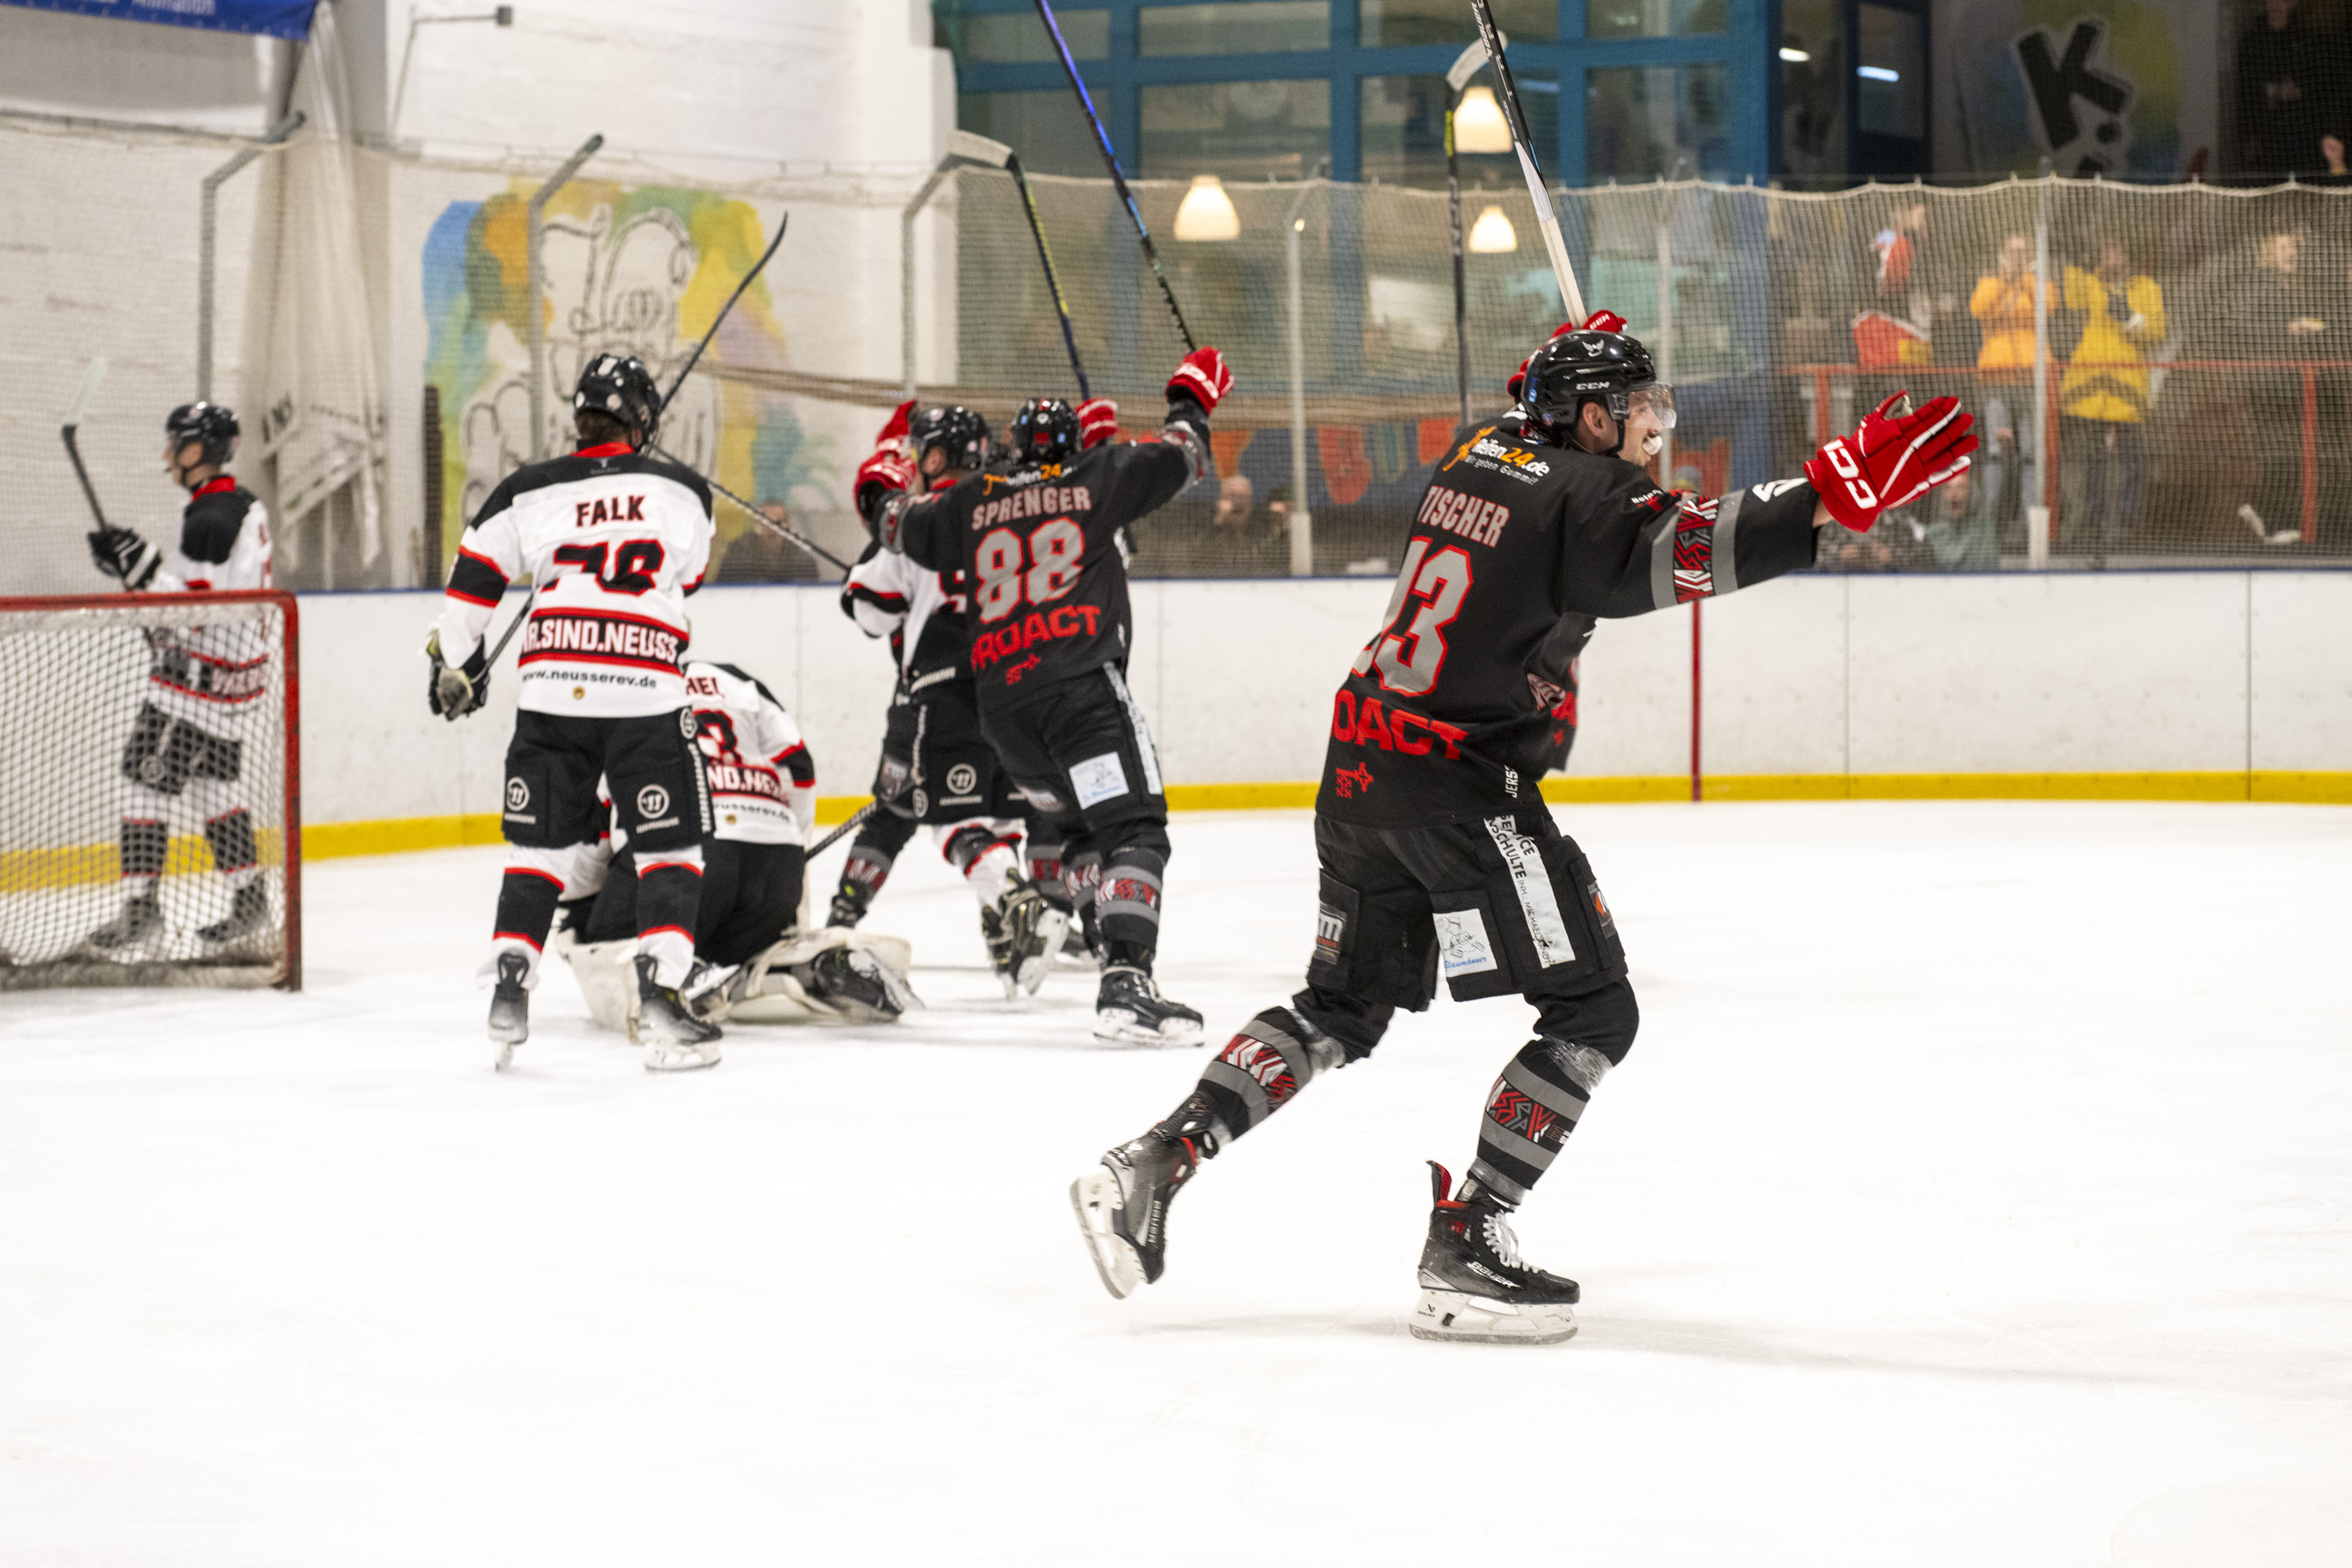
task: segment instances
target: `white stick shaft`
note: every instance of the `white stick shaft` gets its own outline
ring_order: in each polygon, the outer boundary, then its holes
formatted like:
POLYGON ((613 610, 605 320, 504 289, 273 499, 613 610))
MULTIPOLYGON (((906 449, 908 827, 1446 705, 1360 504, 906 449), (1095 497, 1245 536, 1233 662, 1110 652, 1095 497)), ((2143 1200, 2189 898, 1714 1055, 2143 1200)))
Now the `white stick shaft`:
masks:
POLYGON ((1519 159, 1535 205, 1538 226, 1562 295, 1569 321, 1580 325, 1589 315, 1557 221, 1553 205, 1528 148, 1522 142, 1517 148, 1519 159))
POLYGON ((97 395, 108 373, 108 362, 101 356, 93 358, 87 365, 79 384, 78 389, 64 424, 68 427, 77 427, 81 424, 97 395))

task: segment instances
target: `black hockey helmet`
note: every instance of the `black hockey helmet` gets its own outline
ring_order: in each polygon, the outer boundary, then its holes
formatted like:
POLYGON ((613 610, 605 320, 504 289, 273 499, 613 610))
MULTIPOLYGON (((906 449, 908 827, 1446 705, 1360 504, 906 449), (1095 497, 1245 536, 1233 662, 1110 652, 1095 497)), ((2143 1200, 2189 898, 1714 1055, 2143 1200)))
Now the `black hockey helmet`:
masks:
POLYGON ((927 479, 932 477, 926 459, 934 449, 944 452, 946 468, 975 471, 987 468, 992 457, 991 433, 984 418, 975 411, 961 405, 944 405, 926 409, 915 416, 910 426, 910 437, 919 469, 927 479))
POLYGON ((226 406, 201 401, 177 406, 166 416, 165 431, 174 454, 190 443, 202 444, 202 463, 216 468, 225 467, 232 457, 240 428, 234 413, 226 406))
POLYGON ((1061 398, 1034 398, 1022 405, 1007 428, 1013 462, 1023 466, 1066 463, 1076 458, 1081 450, 1081 424, 1073 407, 1061 398))
MULTIPOLYGON (((1598 401, 1621 428, 1631 415, 1634 394, 1660 387, 1652 356, 1639 340, 1620 331, 1580 330, 1557 335, 1538 349, 1528 361, 1520 397, 1529 415, 1529 426, 1552 444, 1566 446, 1583 405, 1598 401)), ((1671 403, 1666 404, 1665 425, 1672 428, 1671 403)))
POLYGON ((650 447, 657 437, 662 397, 650 372, 639 358, 606 353, 593 357, 580 374, 572 401, 574 411, 593 411, 606 416, 631 431, 637 447, 650 447))

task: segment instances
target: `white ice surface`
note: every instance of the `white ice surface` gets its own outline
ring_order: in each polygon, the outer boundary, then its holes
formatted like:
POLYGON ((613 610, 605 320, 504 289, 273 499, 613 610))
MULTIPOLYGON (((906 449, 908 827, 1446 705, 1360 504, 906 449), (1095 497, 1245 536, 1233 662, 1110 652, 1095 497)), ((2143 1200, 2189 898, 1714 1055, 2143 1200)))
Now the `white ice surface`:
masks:
MULTIPOLYGON (((912 937, 929 1013, 895 1031, 736 1030, 717 1072, 660 1079, 589 1024, 567 973, 549 973, 517 1071, 490 1073, 472 974, 498 873, 496 849, 321 864, 311 869, 307 994, 0 996, 0 1564, 34 1565, 863 1564, 1580 1563, 2341 1568, 2352 1542, 2352 813, 2296 807, 1893 803, 1576 808, 1562 818, 1591 851, 1632 951, 1644 1029, 1517 1226, 1530 1258, 1583 1281, 1582 1334, 1551 1349, 1428 1345, 1405 1334, 1431 1157, 1465 1164, 1483 1094, 1530 1016, 1517 1000, 1436 1005, 1211 1164, 1174 1207, 1171 1275, 1125 1304, 1099 1289, 1063 1195, 1070 1177, 1175 1105, 1202 1056, 1093 1047, 1089 977, 1063 974, 1027 1009, 993 1000, 965 893, 917 846, 872 920, 912 937)), ((1163 977, 1223 1035, 1295 986, 1312 931, 1312 851, 1304 815, 1180 816, 1163 977)))

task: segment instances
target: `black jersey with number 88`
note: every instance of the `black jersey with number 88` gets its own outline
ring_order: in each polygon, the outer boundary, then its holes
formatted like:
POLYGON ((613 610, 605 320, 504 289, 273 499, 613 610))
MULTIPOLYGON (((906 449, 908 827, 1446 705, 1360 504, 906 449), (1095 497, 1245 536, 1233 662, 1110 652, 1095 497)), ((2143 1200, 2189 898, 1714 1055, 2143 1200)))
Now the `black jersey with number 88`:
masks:
POLYGON ((1549 752, 1550 720, 1572 661, 1590 632, 1588 616, 1625 617, 1750 585, 1812 563, 1814 494, 1802 480, 1776 481, 1711 500, 1662 490, 1640 468, 1619 458, 1551 447, 1492 423, 1461 429, 1420 500, 1388 605, 1335 697, 1318 812, 1372 827, 1418 826, 1486 816, 1534 796, 1549 752))

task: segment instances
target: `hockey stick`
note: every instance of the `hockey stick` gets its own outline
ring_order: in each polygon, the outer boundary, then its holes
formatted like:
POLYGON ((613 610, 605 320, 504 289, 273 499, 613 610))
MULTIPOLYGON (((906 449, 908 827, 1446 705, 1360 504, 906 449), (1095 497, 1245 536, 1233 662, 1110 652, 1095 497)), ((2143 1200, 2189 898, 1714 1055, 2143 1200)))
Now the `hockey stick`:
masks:
POLYGON ((110 527, 78 447, 78 430, 105 379, 108 370, 108 362, 101 356, 93 358, 86 366, 61 431, 63 441, 91 512, 101 531, 110 527))
POLYGON ((665 412, 714 337, 720 325, 754 279, 758 277, 782 242, 789 224, 788 211, 782 218, 774 239, 740 282, 714 318, 711 325, 688 356, 663 397, 656 413, 665 412))
POLYGON ((1515 83, 1506 59, 1504 43, 1493 19, 1488 0, 1470 0, 1479 33, 1495 72, 1504 111, 1535 207, 1538 225, 1561 292, 1569 321, 1581 326, 1588 313, 1564 244, 1550 195, 1544 184, 1515 83))
POLYGON ((807 850, 804 858, 812 859, 868 820, 879 807, 880 801, 869 801, 807 850))
POLYGON ((1090 387, 1076 341, 1070 311, 1055 268, 1034 198, 1018 157, 1008 151, 1005 165, 1017 185, 1059 320, 1059 323, 1082 401, 1091 400, 1090 387))
MULTIPOLYGON (((1121 170, 1104 125, 1095 109, 1048 0, 1036 0, 1037 8, 1053 39, 1060 60, 1091 127, 1115 187, 1129 214, 1149 263, 1189 353, 1198 346, 1167 279, 1153 242, 1121 170)), ((1476 0, 1482 14, 1485 0, 1476 0)))
MULTIPOLYGON (((796 545, 806 552, 840 569, 845 574, 852 569, 850 565, 798 532, 767 517, 754 504, 707 476, 699 475, 715 493, 732 502, 750 515, 758 525, 796 545)), ((657 444, 648 444, 646 450, 692 471, 690 466, 657 444)))

